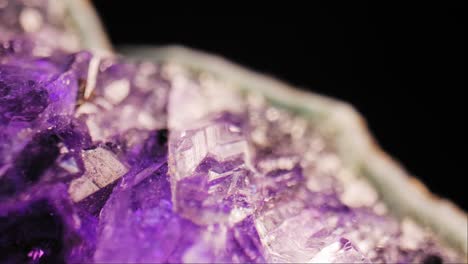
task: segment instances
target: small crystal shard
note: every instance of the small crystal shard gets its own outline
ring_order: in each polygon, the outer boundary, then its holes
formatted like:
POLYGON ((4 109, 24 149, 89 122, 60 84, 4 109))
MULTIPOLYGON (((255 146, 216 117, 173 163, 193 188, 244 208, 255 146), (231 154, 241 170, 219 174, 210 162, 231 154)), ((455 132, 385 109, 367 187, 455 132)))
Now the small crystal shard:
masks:
POLYGON ((105 187, 121 177, 127 172, 127 168, 115 157, 113 153, 104 149, 104 148, 99 147, 95 149, 83 151, 82 157, 85 173, 80 178, 76 179, 71 182, 69 191, 72 198, 75 202, 79 201, 100 189, 105 187))

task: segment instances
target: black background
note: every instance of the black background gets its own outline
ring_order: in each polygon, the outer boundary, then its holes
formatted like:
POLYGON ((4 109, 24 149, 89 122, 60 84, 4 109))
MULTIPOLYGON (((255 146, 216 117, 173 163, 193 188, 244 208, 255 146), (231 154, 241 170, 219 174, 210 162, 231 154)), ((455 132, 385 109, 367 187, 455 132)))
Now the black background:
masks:
POLYGON ((413 174, 417 176, 434 192, 454 201, 468 210, 464 184, 467 168, 466 130, 464 124, 466 120, 466 112, 464 84, 464 27, 462 23, 463 3, 438 5, 421 4, 412 6, 402 5, 375 6, 369 3, 334 5, 314 1, 312 5, 304 6, 302 12, 271 12, 262 10, 245 15, 238 15, 245 13, 224 10, 198 13, 192 10, 183 10, 183 6, 168 8, 151 5, 151 1, 138 1, 132 4, 127 1, 94 1, 95 5, 114 44, 180 44, 218 54, 257 71, 270 74, 293 84, 352 103, 366 118, 371 130, 383 148, 398 160, 413 174))

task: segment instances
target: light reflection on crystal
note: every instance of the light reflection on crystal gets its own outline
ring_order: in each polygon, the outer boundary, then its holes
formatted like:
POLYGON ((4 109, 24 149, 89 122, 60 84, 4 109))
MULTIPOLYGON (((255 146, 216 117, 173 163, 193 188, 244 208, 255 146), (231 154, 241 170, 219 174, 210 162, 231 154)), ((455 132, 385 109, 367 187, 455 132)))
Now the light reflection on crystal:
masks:
POLYGON ((32 249, 28 254, 28 258, 29 256, 33 261, 37 261, 38 260, 44 255, 44 251, 43 250, 38 248, 36 248, 32 249))
POLYGON ((84 151, 82 155, 85 171, 84 175, 79 178, 72 181, 69 191, 74 201, 79 201, 112 183, 124 175, 128 170, 111 152, 100 147, 95 149, 84 151))

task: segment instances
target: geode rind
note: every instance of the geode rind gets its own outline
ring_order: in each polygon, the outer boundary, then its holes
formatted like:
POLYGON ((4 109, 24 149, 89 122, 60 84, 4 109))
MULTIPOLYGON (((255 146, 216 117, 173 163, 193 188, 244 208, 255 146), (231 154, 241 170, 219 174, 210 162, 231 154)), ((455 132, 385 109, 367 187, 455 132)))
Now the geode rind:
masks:
POLYGON ((193 72, 181 66, 168 63, 128 62, 116 56, 101 56, 83 51, 71 52, 70 43, 49 41, 66 35, 63 27, 50 18, 47 0, 33 4, 19 1, 9 1, 7 6, 0 9, 1 28, 7 30, 0 49, 0 232, 1 262, 96 262, 155 263, 162 262, 189 263, 212 262, 372 263, 461 262, 463 256, 441 244, 433 234, 408 218, 400 220, 391 215, 373 187, 364 179, 344 166, 332 143, 303 118, 271 105, 263 96, 254 93, 244 94, 230 88, 230 84, 209 74, 193 72))

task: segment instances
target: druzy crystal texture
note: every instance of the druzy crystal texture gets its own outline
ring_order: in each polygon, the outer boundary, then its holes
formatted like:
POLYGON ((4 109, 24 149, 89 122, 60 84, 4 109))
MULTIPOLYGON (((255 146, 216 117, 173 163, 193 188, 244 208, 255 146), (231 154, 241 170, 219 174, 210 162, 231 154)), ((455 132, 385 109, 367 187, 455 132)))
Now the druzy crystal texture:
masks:
POLYGON ((170 63, 131 62, 114 55, 102 56, 78 49, 75 36, 61 24, 61 11, 48 1, 0 1, 0 263, 222 263, 272 263, 427 263, 460 262, 463 257, 441 244, 431 232, 408 218, 399 219, 390 214, 374 188, 360 175, 356 175, 343 165, 331 142, 302 117, 272 105, 259 94, 239 92, 223 80, 170 63))

